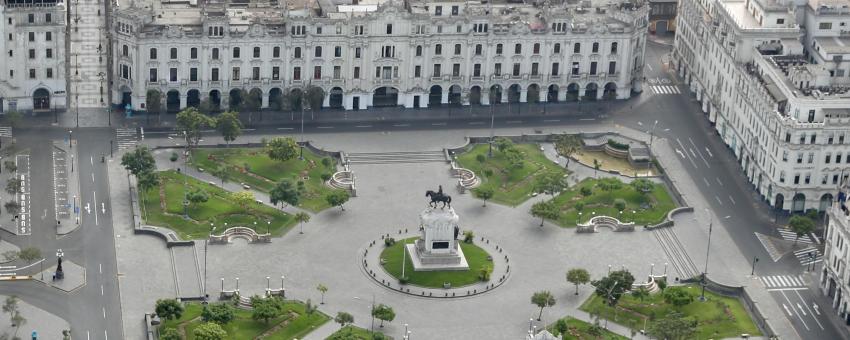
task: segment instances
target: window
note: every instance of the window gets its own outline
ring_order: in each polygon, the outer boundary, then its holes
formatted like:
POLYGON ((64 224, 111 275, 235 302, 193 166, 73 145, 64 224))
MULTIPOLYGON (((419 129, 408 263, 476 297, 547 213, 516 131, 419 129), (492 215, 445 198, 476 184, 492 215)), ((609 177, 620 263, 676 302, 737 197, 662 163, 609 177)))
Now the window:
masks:
POLYGON ((301 68, 299 67, 294 67, 293 72, 293 80, 301 80, 301 68))
POLYGON ((190 58, 193 59, 197 59, 197 48, 193 47, 190 50, 190 58))
POLYGON ((260 67, 253 67, 252 70, 252 80, 260 80, 260 67))
POLYGON ((177 68, 170 68, 169 71, 169 80, 172 82, 176 82, 177 80, 177 68))
POLYGON ((483 46, 481 44, 477 44, 475 47, 475 55, 480 55, 482 54, 483 46))
POLYGON ((788 158, 788 152, 787 150, 783 150, 782 156, 782 160, 783 162, 787 162, 788 158))
POLYGON ((514 63, 513 66, 512 71, 512 75, 515 76, 519 76, 520 74, 520 69, 521 71, 520 64, 518 63, 514 63))
POLYGON ((333 78, 336 79, 340 79, 341 77, 341 66, 333 66, 333 78))
POLYGON ((825 158, 825 163, 828 164, 831 162, 831 153, 826 153, 825 158))
POLYGON ((393 25, 391 24, 386 24, 386 33, 387 35, 391 35, 393 31, 393 25))
POLYGON ((152 60, 156 60, 157 58, 157 49, 153 48, 151 48, 149 52, 149 59, 152 60))
POLYGON ((28 23, 34 23, 34 14, 28 14, 28 23))
POLYGON ((808 155, 808 159, 807 163, 810 164, 812 164, 814 160, 814 153, 812 152, 811 151, 808 155))
POLYGON ((784 19, 782 18, 780 18, 776 20, 776 24, 779 25, 784 24, 784 19))
POLYGON ((394 58, 394 46, 383 46, 381 56, 383 58, 394 58))
POLYGON ((442 46, 441 44, 437 44, 435 47, 435 55, 441 55, 442 50, 442 46))
POLYGON ((805 142, 806 134, 804 133, 800 135, 799 144, 805 144, 805 142))
POLYGON ((828 180, 829 176, 828 174, 824 174, 822 178, 822 181, 821 181, 823 185, 826 185, 828 180))
POLYGON ((335 46, 334 51, 334 57, 338 58, 342 57, 342 50, 341 46, 335 46))
POLYGON ((214 81, 219 81, 219 69, 217 68, 212 68, 211 73, 211 80, 214 81))
POLYGON ((253 50, 253 58, 260 58, 261 52, 261 51, 260 47, 254 47, 253 50))
POLYGON ((28 32, 28 41, 33 42, 35 41, 35 33, 33 32, 28 32))
POLYGON ((503 44, 497 44, 496 47, 496 53, 497 55, 501 55, 503 52, 503 44))
POLYGON ((149 82, 156 82, 157 80, 157 70, 156 68, 152 68, 150 69, 149 70, 149 82))
POLYGON ((177 59, 177 48, 171 48, 170 51, 170 59, 175 60, 173 59, 177 59))
POLYGON ((29 69, 29 78, 31 79, 35 79, 36 77, 36 70, 34 69, 29 69))
POLYGON ((442 6, 435 6, 435 16, 441 16, 442 14, 442 6))
POLYGON ((354 34, 357 35, 363 35, 364 33, 364 26, 362 25, 356 25, 354 28, 354 34))
POLYGON ((581 44, 579 43, 575 43, 574 46, 574 53, 580 53, 581 48, 581 44))
POLYGON ((353 74, 354 72, 353 77, 355 79, 360 79, 360 67, 354 67, 353 74))
POLYGON ((803 154, 798 152, 797 155, 797 164, 802 164, 803 160, 803 154))
POLYGON ((618 49, 618 43, 616 42, 612 42, 611 47, 610 54, 616 54, 618 49))
POLYGON ((451 15, 453 16, 457 16, 459 13, 459 6, 452 6, 451 9, 451 15))
POLYGON ((590 70, 589 74, 591 75, 595 75, 597 71, 597 63, 598 62, 594 61, 590 63, 590 70))
POLYGON ((441 73, 441 64, 434 64, 433 71, 433 77, 440 77, 441 73))
POLYGON ((235 58, 240 58, 240 48, 238 47, 234 47, 233 50, 232 54, 232 58, 237 59, 235 58))
MULTIPOLYGON (((14 70, 10 70, 9 72, 9 76, 10 78, 14 78, 14 70)), ((9 20, 11 23, 11 18, 9 20)))
POLYGON ((461 76, 460 75, 460 64, 454 63, 456 64, 453 64, 452 72, 452 76, 455 77, 461 76))
POLYGON ((46 71, 46 78, 51 79, 53 78, 53 69, 51 68, 47 68, 46 71))
POLYGON ((240 68, 238 67, 233 67, 232 70, 232 80, 238 81, 240 78, 240 68))
POLYGON ((535 63, 537 62, 533 63, 532 64, 531 71, 531 75, 538 75, 538 73, 539 63, 535 63))
POLYGON ((45 13, 45 22, 50 23, 52 22, 52 15, 51 13, 47 13, 46 15, 45 13))
POLYGON ((459 55, 461 54, 461 50, 462 48, 460 44, 455 44, 454 49, 454 53, 455 55, 459 55))
POLYGON ((819 24, 819 29, 823 30, 827 30, 831 29, 832 25, 832 23, 830 22, 823 22, 819 24))
POLYGON ((519 44, 515 44, 515 52, 513 53, 517 54, 521 54, 522 46, 522 45, 518 43, 519 44))
MULTIPOLYGON (((848 152, 845 156, 845 164, 850 164, 850 152, 848 152)), ((837 161, 839 158, 840 157, 837 157, 837 161)))
POLYGON ((300 47, 296 47, 294 50, 294 58, 296 59, 300 59, 301 57, 301 49, 300 47))
POLYGON ((788 143, 790 143, 791 138, 791 134, 786 132, 785 138, 785 142, 788 143))
POLYGON ((280 69, 278 66, 274 66, 273 68, 272 66, 272 80, 279 80, 280 78, 280 69))
POLYGON ((34 59, 36 58, 36 54, 35 49, 29 49, 28 51, 28 55, 29 59, 34 59))
POLYGON ((216 60, 219 59, 219 49, 217 48, 213 48, 212 51, 212 59, 216 60))
POLYGON ((321 35, 322 33, 322 26, 316 26, 316 33, 317 35, 321 35))
POLYGON ((836 175, 833 175, 832 180, 832 184, 834 184, 834 185, 838 183, 838 177, 840 176, 836 175))
POLYGON ((422 56, 422 46, 420 45, 415 47, 415 56, 418 56, 416 57, 422 56))
POLYGON ((314 57, 318 58, 322 57, 322 47, 320 46, 316 46, 314 49, 314 57))
POLYGON ((552 64, 552 66, 551 75, 555 76, 559 75, 559 63, 556 62, 552 64))
POLYGON ((501 76, 501 68, 502 64, 500 63, 496 63, 494 66, 494 75, 497 76, 501 76))
POLYGON ((356 48, 355 49, 355 58, 357 59, 361 58, 361 49, 362 48, 358 47, 356 48))
POLYGON ((438 25, 437 28, 437 33, 441 33, 443 32, 442 27, 442 25, 438 25))
POLYGON ((553 53, 555 54, 559 54, 560 52, 561 47, 560 43, 555 43, 553 49, 553 53))
POLYGON ((810 138, 810 144, 814 144, 816 143, 816 139, 817 135, 816 134, 812 134, 810 138))
POLYGON ((54 57, 52 52, 53 50, 50 48, 46 49, 45 57, 49 59, 54 57))
POLYGON ((421 67, 420 65, 416 65, 414 68, 414 78, 420 78, 421 76, 421 67))
POLYGON ((610 63, 609 61, 608 74, 615 74, 616 72, 616 63, 615 61, 611 61, 610 63))
POLYGON ((474 64, 473 71, 473 77, 480 77, 481 75, 481 64, 474 64))
POLYGON ((579 75, 579 62, 574 62, 572 63, 572 67, 571 74, 574 75, 579 75))
POLYGON ((830 133, 828 136, 827 144, 833 144, 834 140, 834 134, 830 133))
POLYGON ((191 81, 198 81, 198 69, 193 67, 194 68, 190 68, 190 72, 189 79, 191 81))
POLYGON ((785 173, 786 172, 782 171, 781 170, 779 179, 780 183, 784 183, 785 181, 785 173))
POLYGON ((599 48, 599 44, 598 42, 594 42, 592 45, 592 53, 598 53, 599 48))
MULTIPOLYGON (((52 32, 46 32, 45 35, 45 41, 52 41, 52 32)), ((8 40, 12 40, 11 37, 11 33, 10 35, 10 39, 8 40)))
POLYGON ((314 66, 314 72, 313 79, 321 79, 322 75, 322 67, 320 66, 314 66))
POLYGON ((535 54, 535 55, 540 53, 540 45, 539 43, 535 43, 533 46, 533 54, 535 54))
POLYGON ((280 48, 279 46, 275 46, 274 48, 273 46, 273 58, 279 58, 280 56, 280 48))
POLYGON ((811 176, 811 174, 807 173, 804 178, 804 183, 806 184, 810 184, 811 176))
POLYGON ((809 110, 808 115, 808 122, 810 123, 814 121, 815 115, 816 110, 809 110))
POLYGON ((842 132, 840 135, 839 133, 838 144, 843 144, 844 142, 844 135, 842 132))
POLYGON ((795 174, 794 179, 794 184, 799 184, 800 180, 800 176, 799 174, 795 174))

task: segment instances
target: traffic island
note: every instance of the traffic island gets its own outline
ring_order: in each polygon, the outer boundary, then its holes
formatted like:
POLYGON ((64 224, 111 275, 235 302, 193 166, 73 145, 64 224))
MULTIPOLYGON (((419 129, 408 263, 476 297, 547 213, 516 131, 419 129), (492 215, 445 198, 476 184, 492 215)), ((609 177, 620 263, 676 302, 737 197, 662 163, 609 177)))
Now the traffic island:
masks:
POLYGON ((61 264, 62 270, 64 277, 60 278, 56 276, 57 270, 57 266, 55 265, 46 268, 42 271, 33 275, 32 278, 47 285, 61 290, 67 292, 71 292, 83 286, 86 281, 86 269, 83 267, 78 265, 71 261, 62 261, 61 264))

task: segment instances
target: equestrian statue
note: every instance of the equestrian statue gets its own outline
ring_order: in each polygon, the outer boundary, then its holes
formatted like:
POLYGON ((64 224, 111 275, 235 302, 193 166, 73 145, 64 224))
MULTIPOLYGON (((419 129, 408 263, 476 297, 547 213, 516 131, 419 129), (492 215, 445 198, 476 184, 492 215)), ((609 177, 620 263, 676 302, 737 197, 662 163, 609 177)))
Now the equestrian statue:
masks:
POLYGON ((442 187, 440 184, 438 191, 427 190, 425 196, 431 199, 429 206, 433 208, 437 208, 437 204, 440 202, 444 203, 440 209, 444 209, 447 205, 451 209, 451 196, 444 194, 442 187))

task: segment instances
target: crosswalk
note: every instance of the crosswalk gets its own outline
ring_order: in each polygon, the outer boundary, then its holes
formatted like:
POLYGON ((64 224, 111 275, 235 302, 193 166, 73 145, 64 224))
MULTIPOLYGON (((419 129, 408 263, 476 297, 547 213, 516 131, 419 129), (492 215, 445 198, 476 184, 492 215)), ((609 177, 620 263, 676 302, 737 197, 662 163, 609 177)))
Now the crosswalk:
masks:
POLYGON ((764 284, 767 289, 788 288, 801 288, 806 289, 807 286, 802 276, 782 275, 776 275, 774 276, 762 276, 758 279, 764 284))
POLYGON ((797 238, 797 234, 789 229, 785 228, 778 228, 777 230, 780 234, 783 239, 790 241, 795 241, 799 244, 813 244, 813 242, 808 234, 800 236, 801 237, 797 238))
POLYGON ((774 262, 778 261, 782 256, 783 254, 779 251, 771 240, 769 236, 756 232, 755 234, 757 238, 764 247, 774 262))
POLYGON ((128 149, 134 148, 139 142, 137 130, 133 128, 117 128, 116 131, 116 140, 117 146, 119 150, 128 149))
POLYGON ((815 247, 810 247, 800 250, 794 251, 794 255, 803 266, 809 265, 815 263, 822 262, 823 257, 820 251, 815 247))
POLYGON ((656 94, 679 94, 681 93, 677 86, 671 85, 659 85, 655 86, 650 86, 651 91, 656 94))
POLYGON ((12 131, 12 127, 4 126, 0 126, 0 137, 4 137, 9 138, 13 137, 12 131))

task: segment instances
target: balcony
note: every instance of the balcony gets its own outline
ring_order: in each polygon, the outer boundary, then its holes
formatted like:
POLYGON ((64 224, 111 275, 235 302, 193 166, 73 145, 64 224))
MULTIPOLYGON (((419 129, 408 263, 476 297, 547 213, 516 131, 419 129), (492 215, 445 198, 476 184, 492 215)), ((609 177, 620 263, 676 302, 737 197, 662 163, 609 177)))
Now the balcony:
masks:
POLYGON ((464 80, 464 76, 458 75, 452 75, 450 79, 452 80, 450 81, 462 81, 464 80))
POLYGON ((533 75, 529 75, 529 79, 532 80, 540 80, 542 79, 542 75, 540 74, 531 74, 533 75))
POLYGON ((207 82, 210 84, 207 86, 212 87, 222 87, 222 81, 218 80, 212 80, 207 82))
MULTIPOLYGON (((374 84, 379 85, 388 85, 399 84, 400 82, 400 78, 396 77, 394 78, 377 78, 374 80, 374 84)), ((432 77, 432 79, 441 79, 438 77, 432 77)))
POLYGON ((549 80, 552 81, 558 81, 558 80, 562 79, 562 77, 559 73, 558 75, 549 75, 549 80))
POLYGON ((485 77, 483 76, 473 76, 469 79, 473 82, 483 82, 485 79, 485 77))
POLYGON ((509 79, 509 76, 506 74, 497 74, 499 75, 493 74, 495 75, 491 75, 491 80, 505 80, 509 79))

